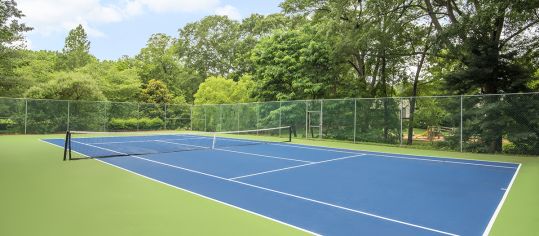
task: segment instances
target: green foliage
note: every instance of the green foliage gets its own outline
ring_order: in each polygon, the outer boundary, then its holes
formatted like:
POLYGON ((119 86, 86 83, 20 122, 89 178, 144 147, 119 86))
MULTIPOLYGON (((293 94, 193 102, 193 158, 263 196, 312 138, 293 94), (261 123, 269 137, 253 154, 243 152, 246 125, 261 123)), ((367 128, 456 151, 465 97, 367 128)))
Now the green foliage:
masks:
POLYGON ((25 97, 31 98, 46 99, 76 100, 105 100, 106 98, 99 88, 95 80, 86 74, 78 72, 57 72, 53 75, 54 79, 43 84, 31 87, 25 94, 25 97))
POLYGON ((180 30, 180 35, 178 41, 177 51, 179 56, 185 61, 187 67, 192 68, 203 78, 210 76, 227 76, 230 72, 234 70, 234 62, 236 55, 235 51, 239 38, 239 23, 230 19, 225 16, 208 16, 197 22, 188 24, 180 30))
POLYGON ((167 86, 163 82, 158 80, 152 79, 146 84, 144 89, 142 90, 141 97, 142 101, 149 103, 159 103, 157 104, 166 103, 170 103, 173 98, 173 97, 170 93, 167 86))
POLYGON ((124 119, 114 118, 110 120, 109 124, 109 128, 112 130, 140 130, 138 129, 145 130, 156 130, 160 129, 165 126, 164 125, 164 121, 162 119, 158 118, 139 118, 141 119, 134 118, 124 119))
POLYGON ((230 79, 226 79, 222 77, 209 77, 205 82, 201 84, 196 94, 194 95, 195 99, 195 104, 217 104, 236 103, 253 101, 250 96, 253 90, 254 84, 250 76, 243 76, 238 83, 230 79))
POLYGON ((131 68, 122 68, 118 62, 105 61, 103 62, 97 62, 91 63, 77 70, 77 72, 87 75, 97 82, 99 88, 103 93, 107 100, 123 102, 124 101, 135 101, 141 92, 141 86, 142 84, 139 78, 137 69, 131 68))
POLYGON ((10 129, 17 123, 11 119, 0 119, 0 132, 9 130, 10 129))
POLYGON ((65 40, 65 45, 60 54, 57 67, 62 70, 72 70, 77 68, 82 67, 96 59, 91 55, 89 53, 90 47, 90 43, 87 37, 87 35, 82 25, 78 25, 76 28, 71 30, 65 40))
POLYGON ((330 93, 329 86, 335 77, 330 55, 330 48, 328 44, 315 36, 313 31, 308 27, 300 30, 284 31, 277 31, 271 37, 263 39, 254 49, 251 56, 255 70, 254 78, 257 84, 257 94, 261 99, 268 100, 281 100, 311 98, 319 98, 330 93))
POLYGON ((16 96, 25 85, 21 85, 14 72, 15 66, 16 68, 15 61, 20 55, 17 50, 24 47, 20 43, 24 39, 22 34, 33 29, 18 21, 24 16, 22 12, 18 10, 16 2, 13 0, 2 0, 0 3, 0 96, 16 96))
POLYGON ((140 53, 135 58, 134 62, 142 82, 146 84, 152 79, 161 81, 165 83, 174 97, 185 96, 192 102, 192 97, 202 80, 200 76, 196 75, 193 69, 182 66, 176 52, 177 40, 164 34, 154 34, 149 39, 145 48, 141 49, 140 53))

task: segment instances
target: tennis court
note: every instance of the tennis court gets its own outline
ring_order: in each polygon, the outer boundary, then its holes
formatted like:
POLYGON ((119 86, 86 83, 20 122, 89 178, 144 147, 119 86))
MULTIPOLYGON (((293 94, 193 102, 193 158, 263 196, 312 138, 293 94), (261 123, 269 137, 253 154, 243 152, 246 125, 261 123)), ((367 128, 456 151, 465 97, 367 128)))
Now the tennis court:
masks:
MULTIPOLYGON (((182 133, 176 134, 129 136, 93 137, 71 137, 73 151, 138 175, 277 221, 313 234, 330 235, 479 235, 488 233, 518 172, 520 164, 392 154, 309 146, 277 141, 259 141, 251 136, 233 137, 221 137, 182 133)), ((61 147, 65 146, 64 139, 45 139, 44 141, 61 147)))

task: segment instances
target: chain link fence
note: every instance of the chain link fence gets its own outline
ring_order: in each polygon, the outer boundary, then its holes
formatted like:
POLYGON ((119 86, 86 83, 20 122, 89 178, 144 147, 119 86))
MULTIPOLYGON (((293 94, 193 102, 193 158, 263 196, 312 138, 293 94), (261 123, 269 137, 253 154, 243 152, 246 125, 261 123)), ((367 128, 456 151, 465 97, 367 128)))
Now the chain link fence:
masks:
POLYGON ((161 130, 191 130, 211 132, 222 131, 249 130, 285 126, 293 126, 297 138, 328 140, 359 143, 371 143, 432 149, 487 153, 502 153, 532 155, 539 155, 539 93, 520 94, 383 98, 369 98, 287 101, 209 105, 180 105, 115 102, 70 101, 0 98, 0 133, 17 133, 26 134, 59 133, 68 130, 106 131, 161 130))

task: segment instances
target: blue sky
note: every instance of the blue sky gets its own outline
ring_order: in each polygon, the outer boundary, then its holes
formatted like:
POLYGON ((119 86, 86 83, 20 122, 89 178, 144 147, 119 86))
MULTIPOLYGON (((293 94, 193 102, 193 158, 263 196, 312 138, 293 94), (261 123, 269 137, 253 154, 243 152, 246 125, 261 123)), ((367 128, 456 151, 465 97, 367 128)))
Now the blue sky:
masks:
POLYGON ((240 0, 16 0, 19 8, 26 16, 22 21, 33 27, 33 31, 26 34, 28 48, 35 50, 61 50, 68 31, 81 23, 87 31, 91 44, 91 53, 100 59, 116 59, 123 55, 134 56, 143 47, 152 33, 165 33, 172 36, 177 37, 178 29, 182 28, 185 24, 199 20, 205 16, 214 14, 227 15, 234 19, 241 19, 253 13, 268 14, 280 12, 279 3, 283 0, 262 0, 258 1, 240 0))

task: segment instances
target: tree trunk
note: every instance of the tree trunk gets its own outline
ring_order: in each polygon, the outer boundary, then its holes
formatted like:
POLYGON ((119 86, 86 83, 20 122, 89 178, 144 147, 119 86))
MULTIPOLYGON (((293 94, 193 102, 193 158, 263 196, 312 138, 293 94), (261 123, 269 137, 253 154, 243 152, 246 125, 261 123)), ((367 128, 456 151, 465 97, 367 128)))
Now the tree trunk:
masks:
POLYGON ((384 141, 387 142, 389 141, 389 134, 388 121, 389 117, 387 92, 386 70, 386 63, 385 50, 382 55, 381 75, 380 76, 382 84, 382 90, 384 99, 383 102, 383 107, 384 111, 383 118, 383 123, 384 129, 383 131, 384 141))
MULTIPOLYGON (((414 117, 416 106, 416 101, 418 82, 422 68, 423 65, 426 57, 426 53, 429 49, 429 42, 426 42, 423 52, 422 52, 420 60, 416 71, 413 84, 412 97, 410 101, 410 113, 408 129, 407 144, 408 145, 412 145, 413 141, 414 118, 414 117)), ((432 25, 429 28, 428 32, 430 33, 432 25)))

